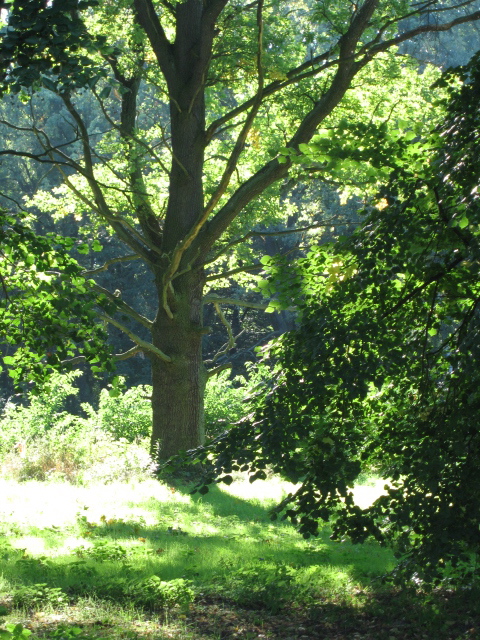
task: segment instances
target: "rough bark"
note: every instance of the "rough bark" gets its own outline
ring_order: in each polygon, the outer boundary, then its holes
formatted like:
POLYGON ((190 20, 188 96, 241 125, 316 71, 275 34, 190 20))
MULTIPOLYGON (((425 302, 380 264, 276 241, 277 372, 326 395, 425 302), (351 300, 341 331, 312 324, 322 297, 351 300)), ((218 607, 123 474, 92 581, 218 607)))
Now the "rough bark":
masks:
POLYGON ((175 316, 171 320, 163 310, 158 313, 152 332, 154 345, 168 353, 173 361, 169 363, 157 358, 152 358, 152 407, 153 415, 152 448, 160 459, 165 459, 181 451, 193 448, 203 443, 204 431, 204 393, 207 375, 202 358, 202 304, 203 274, 194 272, 182 277, 175 290, 175 300, 172 310, 175 316))

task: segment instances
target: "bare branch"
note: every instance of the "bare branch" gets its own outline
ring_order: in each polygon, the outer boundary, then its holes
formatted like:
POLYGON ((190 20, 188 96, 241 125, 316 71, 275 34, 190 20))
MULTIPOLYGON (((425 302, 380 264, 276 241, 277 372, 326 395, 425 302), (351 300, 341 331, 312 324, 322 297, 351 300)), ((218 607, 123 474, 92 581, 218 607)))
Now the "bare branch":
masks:
POLYGON ((365 45, 360 49, 359 54, 365 54, 369 59, 378 53, 384 51, 392 46, 396 46, 423 33, 449 31, 455 26, 469 22, 480 20, 480 11, 475 12, 455 19, 447 23, 434 25, 430 24, 419 26, 396 37, 380 43, 376 44, 377 38, 373 41, 365 45))
POLYGON ((232 328, 221 309, 219 303, 214 301, 213 303, 217 314, 222 324, 226 327, 228 336, 228 341, 227 345, 226 350, 233 348, 235 344, 235 337, 234 339, 232 328))
MULTIPOLYGON (((212 303, 215 304, 223 304, 235 306, 245 307, 254 309, 265 310, 270 306, 270 303, 259 303, 233 298, 223 297, 212 295, 208 295, 203 298, 203 303, 206 304, 212 303)), ((296 307, 289 307, 281 310, 288 311, 292 311, 296 310, 296 307)))
POLYGON ((216 352, 212 359, 206 360, 205 359, 204 364, 209 365, 214 364, 222 356, 228 353, 228 351, 234 347, 236 343, 238 338, 245 332, 245 329, 241 330, 236 336, 233 336, 230 325, 226 319, 221 311, 220 312, 230 328, 229 337, 228 341, 216 352))
POLYGON ((113 258, 107 261, 100 267, 94 269, 83 271, 81 275, 84 276, 88 276, 92 275, 108 270, 109 267, 114 264, 138 259, 141 257, 137 254, 130 254, 130 255, 113 258))
POLYGON ((264 268, 264 265, 261 263, 255 263, 257 264, 250 265, 246 267, 241 267, 234 269, 218 274, 213 274, 206 277, 206 282, 210 281, 227 278, 231 276, 235 275, 239 273, 246 273, 260 270, 264 268))
POLYGON ((98 313, 99 317, 109 323, 118 328, 130 338, 142 351, 147 352, 159 358, 165 362, 172 362, 172 358, 165 354, 158 348, 138 336, 127 327, 115 319, 103 313, 98 313))
POLYGON ((212 369, 207 372, 207 377, 209 378, 219 374, 220 373, 224 370, 233 368, 231 363, 226 363, 221 365, 220 365, 212 369))
POLYGON ((156 13, 152 0, 134 0, 134 5, 137 15, 138 22, 145 32, 149 40, 161 70, 166 80, 169 85, 175 81, 175 67, 172 49, 172 46, 168 39, 156 13))
POLYGON ((144 326, 148 329, 151 330, 153 322, 135 310, 129 305, 120 298, 106 289, 95 283, 91 285, 94 290, 103 295, 116 304, 118 308, 118 311, 122 312, 138 322, 144 326))
MULTIPOLYGON (((137 345, 136 345, 125 352, 113 355, 113 361, 122 361, 134 356, 138 353, 143 353, 144 349, 137 345)), ((89 362, 85 356, 78 356, 68 359, 61 361, 60 365, 74 365, 81 364, 89 362)))

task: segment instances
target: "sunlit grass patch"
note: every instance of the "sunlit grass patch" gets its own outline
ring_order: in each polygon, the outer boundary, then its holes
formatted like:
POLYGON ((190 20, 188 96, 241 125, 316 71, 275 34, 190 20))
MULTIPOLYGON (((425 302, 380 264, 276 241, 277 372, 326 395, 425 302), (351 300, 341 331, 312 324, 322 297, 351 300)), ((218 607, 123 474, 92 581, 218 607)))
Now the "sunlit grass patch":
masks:
POLYGON ((353 491, 355 503, 362 508, 366 508, 372 504, 377 498, 386 493, 385 486, 387 482, 384 478, 372 477, 355 486, 353 491))
POLYGON ((374 545, 355 546, 330 542, 330 527, 324 525, 317 539, 304 540, 288 522, 271 522, 268 511, 293 488, 276 477, 252 484, 244 477, 239 477, 231 486, 213 486, 207 495, 189 494, 189 487, 171 486, 149 479, 139 482, 81 487, 58 483, 3 483, 0 525, 4 534, 4 554, 0 553, 0 571, 3 575, 0 599, 13 598, 23 615, 50 616, 52 611, 84 607, 87 601, 101 603, 102 615, 114 607, 153 610, 165 617, 173 606, 179 616, 193 598, 205 596, 227 602, 234 606, 278 612, 290 602, 314 607, 328 597, 344 599, 367 585, 372 577, 393 568, 392 554, 374 545))

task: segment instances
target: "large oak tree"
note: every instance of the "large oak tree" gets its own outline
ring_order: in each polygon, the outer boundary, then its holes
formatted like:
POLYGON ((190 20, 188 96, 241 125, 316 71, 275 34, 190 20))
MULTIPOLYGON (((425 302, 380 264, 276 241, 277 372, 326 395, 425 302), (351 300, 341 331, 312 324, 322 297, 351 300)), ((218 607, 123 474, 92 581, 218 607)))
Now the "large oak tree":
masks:
POLYGON ((152 273, 152 288, 158 299, 156 316, 151 320, 107 290, 100 291, 115 307, 117 313, 101 311, 101 319, 125 331, 134 344, 128 355, 142 352, 152 360, 153 445, 160 443, 161 458, 201 444, 203 436, 203 395, 208 372, 202 360, 203 306, 208 264, 242 237, 242 219, 250 220, 252 206, 290 173, 297 152, 312 139, 321 124, 333 114, 351 86, 378 55, 426 32, 440 32, 480 18, 475 2, 372 0, 349 4, 340 0, 271 0, 136 0, 130 1, 16 0, 2 3, 9 16, 0 52, 4 88, 14 93, 47 89, 58 94, 68 115, 72 137, 67 141, 52 140, 37 120, 24 133, 34 136, 41 149, 31 152, 4 149, 1 154, 20 154, 57 167, 73 197, 97 223, 107 225, 129 249, 125 259, 141 259, 152 273), (90 124, 81 106, 87 89, 101 108, 101 123, 90 124), (148 331, 152 339, 146 340, 121 315, 148 331), (151 117, 148 135, 141 132, 140 122, 151 117))

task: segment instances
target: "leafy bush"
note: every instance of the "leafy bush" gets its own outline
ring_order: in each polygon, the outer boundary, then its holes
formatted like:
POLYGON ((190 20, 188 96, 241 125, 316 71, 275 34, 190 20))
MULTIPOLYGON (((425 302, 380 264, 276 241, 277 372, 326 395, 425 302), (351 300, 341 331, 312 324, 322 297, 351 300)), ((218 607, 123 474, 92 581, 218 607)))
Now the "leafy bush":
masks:
MULTIPOLYGON (((129 442, 150 437, 152 425, 152 410, 149 398, 151 394, 151 386, 141 385, 126 390, 112 394, 111 390, 103 389, 100 393, 98 413, 94 411, 88 404, 81 405, 96 422, 101 430, 111 434, 116 439, 123 438, 129 442)), ((125 379, 119 376, 117 384, 120 388, 124 387, 125 379)))
POLYGON ((127 597, 137 605, 149 609, 170 609, 177 605, 185 611, 194 598, 194 592, 190 585, 190 582, 184 579, 175 579, 168 581, 162 581, 158 576, 154 575, 148 578, 131 582, 127 586, 127 597))
POLYGON ((32 632, 28 629, 24 628, 22 624, 13 624, 11 623, 6 625, 5 629, 0 629, 0 640, 27 640, 31 636, 32 632))
POLYGON ((67 397, 79 391, 71 385, 78 373, 69 373, 63 375, 55 374, 39 395, 29 397, 29 406, 18 406, 8 405, 5 409, 0 431, 0 459, 3 474, 19 480, 35 479, 40 480, 62 479, 81 484, 94 480, 106 482, 122 481, 152 473, 155 469, 148 452, 148 445, 146 441, 129 442, 126 438, 116 438, 112 432, 104 428, 106 417, 105 409, 117 402, 122 406, 122 398, 109 398, 110 403, 103 401, 103 413, 96 413, 90 405, 83 405, 88 418, 71 415, 61 409, 67 397))
POLYGON ((275 613, 283 609, 287 602, 295 600, 302 588, 295 583, 295 571, 283 563, 273 568, 251 563, 226 576, 222 576, 219 581, 224 582, 222 591, 225 595, 233 600, 240 606, 254 609, 263 608, 275 613))
POLYGON ((139 607, 150 610, 161 611, 166 611, 175 607, 179 607, 183 610, 187 610, 189 605, 194 599, 194 592, 189 581, 182 578, 163 581, 155 575, 145 578, 132 580, 125 577, 120 577, 112 579, 100 586, 97 592, 98 597, 106 597, 117 602, 122 601, 130 602, 139 607))
POLYGON ((30 586, 21 587, 14 593, 12 602, 16 607, 35 608, 40 608, 46 605, 56 606, 61 605, 67 602, 67 596, 60 588, 54 587, 50 587, 45 583, 38 583, 30 586))
MULTIPOLYGON (((49 639, 54 640, 91 640, 95 637, 95 640, 107 640, 103 637, 93 636, 86 633, 79 627, 68 625, 61 625, 54 630, 49 631, 49 639)), ((28 629, 24 628, 22 624, 14 624, 10 623, 5 625, 5 629, 0 629, 0 640, 27 640, 32 636, 32 632, 28 629)))
MULTIPOLYGON (((136 439, 150 437, 152 422, 152 414, 150 398, 152 390, 150 385, 141 385, 116 394, 111 394, 111 390, 103 389, 100 394, 98 413, 94 411, 89 405, 81 405, 97 423, 102 430, 111 434, 116 438, 124 438, 130 442, 136 439)), ((205 393, 205 421, 207 437, 214 437, 227 429, 231 423, 238 421, 242 416, 245 410, 243 403, 243 399, 245 395, 245 380, 241 375, 230 380, 229 371, 224 371, 208 380, 205 393)), ((120 377, 118 381, 121 388, 124 384, 124 378, 120 377)))
POLYGON ((126 559, 128 555, 127 549, 123 546, 116 542, 112 542, 107 540, 94 540, 92 548, 79 547, 73 551, 80 557, 92 558, 97 561, 120 561, 126 559))
POLYGON ((78 394, 78 390, 73 385, 74 380, 82 374, 78 371, 64 374, 54 374, 38 395, 30 394, 27 406, 15 405, 9 402, 4 408, 1 424, 0 437, 0 455, 7 453, 20 443, 27 443, 33 439, 44 435, 50 430, 61 423, 65 428, 69 418, 73 420, 73 416, 69 416, 63 409, 67 397, 78 394))
POLYGON ((246 380, 240 375, 230 380, 229 371, 222 371, 221 373, 210 378, 207 383, 205 394, 205 426, 207 438, 212 438, 224 432, 233 423, 237 421, 244 415, 245 409, 244 401, 246 380))

